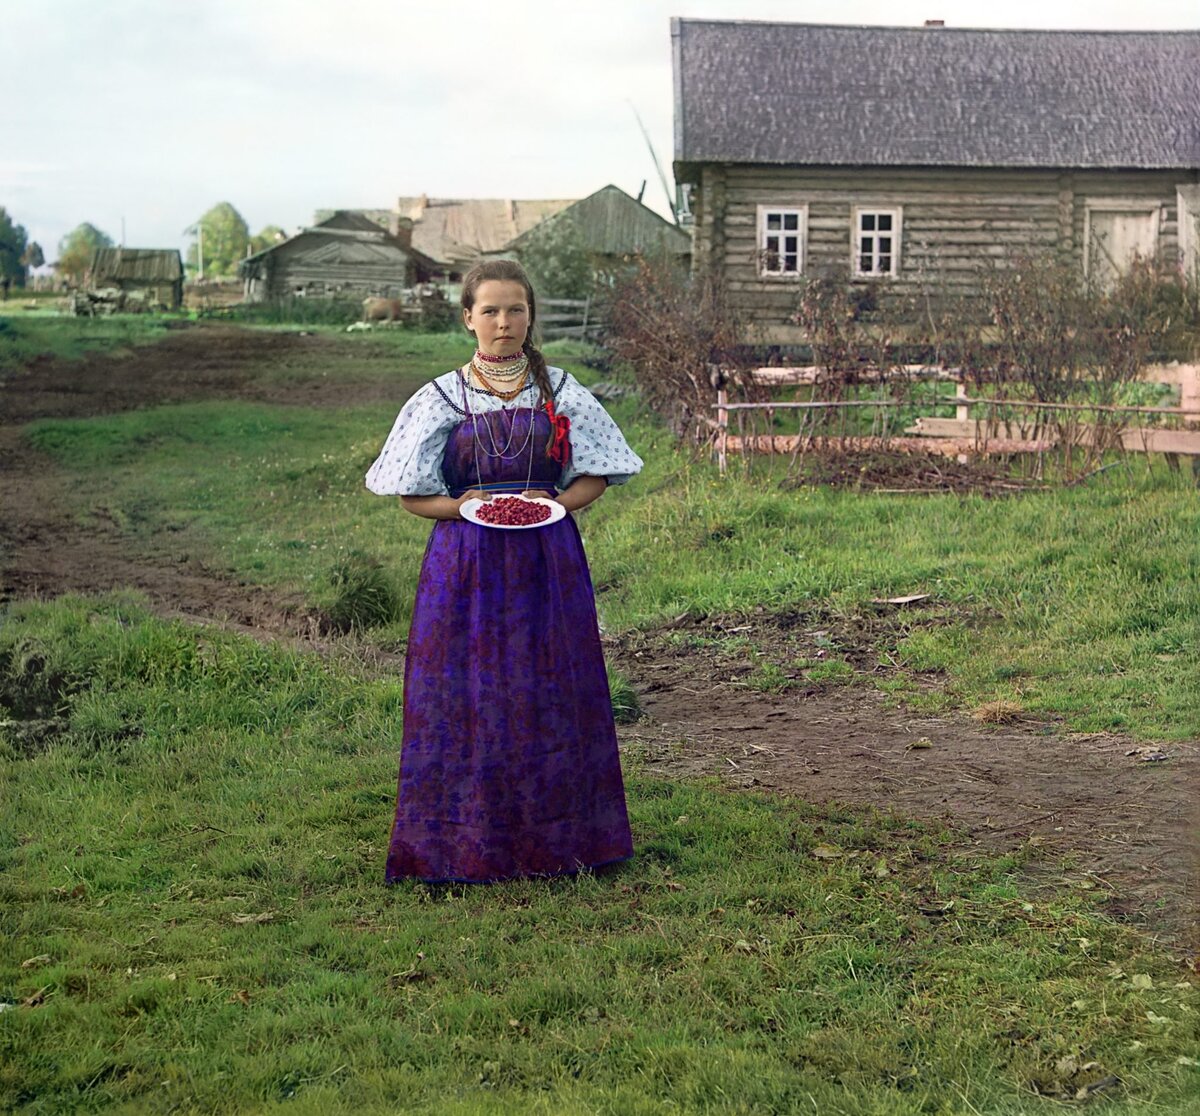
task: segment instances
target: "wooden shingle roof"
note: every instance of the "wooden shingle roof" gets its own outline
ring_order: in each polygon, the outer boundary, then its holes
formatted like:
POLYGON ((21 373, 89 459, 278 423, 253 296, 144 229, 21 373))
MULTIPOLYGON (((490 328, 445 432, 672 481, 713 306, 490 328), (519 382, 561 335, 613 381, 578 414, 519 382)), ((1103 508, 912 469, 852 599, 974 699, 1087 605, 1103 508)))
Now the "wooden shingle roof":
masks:
POLYGON ((318 228, 339 229, 373 233, 386 232, 388 227, 386 210, 382 221, 375 220, 364 211, 350 210, 335 210, 327 214, 323 213, 319 214, 313 227, 318 228))
POLYGON ((672 19, 675 92, 675 160, 681 172, 702 161, 818 165, 1148 168, 1200 168, 1200 31, 1158 32, 1030 31, 868 27, 678 19, 672 19))
POLYGON ((239 268, 249 268, 252 274, 261 260, 269 256, 299 258, 316 263, 361 264, 391 264, 403 270, 411 254, 380 228, 372 231, 319 226, 303 229, 292 237, 272 245, 240 261, 239 268))
POLYGON ((561 222, 570 222, 583 248, 593 254, 617 256, 644 251, 664 250, 671 254, 685 255, 691 252, 691 239, 689 235, 614 185, 607 185, 585 198, 566 207, 508 243, 501 251, 518 251, 534 243, 539 234, 561 222))
POLYGON ((471 265, 485 254, 496 251, 543 220, 571 205, 573 200, 527 199, 453 199, 421 197, 400 197, 397 202, 397 213, 414 221, 412 243, 423 253, 442 264, 462 267, 471 265))
POLYGON ((94 283, 125 281, 137 281, 173 283, 183 278, 183 268, 180 254, 177 249, 144 249, 117 247, 96 249, 93 254, 90 267, 94 283))

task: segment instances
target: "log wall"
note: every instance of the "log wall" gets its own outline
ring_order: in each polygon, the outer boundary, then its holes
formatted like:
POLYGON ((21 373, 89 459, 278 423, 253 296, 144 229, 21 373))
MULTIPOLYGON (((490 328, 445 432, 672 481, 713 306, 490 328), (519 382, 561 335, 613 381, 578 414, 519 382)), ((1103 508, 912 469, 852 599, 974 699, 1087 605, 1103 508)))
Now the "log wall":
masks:
POLYGON ((266 290, 266 298, 288 297, 302 290, 308 295, 321 295, 343 292, 349 295, 379 295, 387 297, 398 297, 404 288, 411 285, 407 276, 392 265, 359 263, 349 264, 309 264, 299 260, 287 261, 273 269, 266 290))
POLYGON ((941 286, 954 293, 972 294, 978 290, 976 273, 983 264, 1021 250, 1056 250, 1083 268, 1087 201, 1094 199, 1126 199, 1159 204, 1157 252, 1168 261, 1179 257, 1179 231, 1176 188, 1180 183, 1200 181, 1200 171, 1135 171, 939 168, 829 168, 704 164, 694 192, 694 267, 698 273, 709 268, 725 282, 732 306, 755 323, 754 333, 761 340, 800 341, 799 331, 787 322, 797 304, 797 276, 760 276, 758 268, 758 206, 808 207, 807 275, 847 273, 851 263, 853 206, 876 206, 903 210, 898 276, 860 281, 877 285, 882 300, 912 296, 924 286, 941 286))

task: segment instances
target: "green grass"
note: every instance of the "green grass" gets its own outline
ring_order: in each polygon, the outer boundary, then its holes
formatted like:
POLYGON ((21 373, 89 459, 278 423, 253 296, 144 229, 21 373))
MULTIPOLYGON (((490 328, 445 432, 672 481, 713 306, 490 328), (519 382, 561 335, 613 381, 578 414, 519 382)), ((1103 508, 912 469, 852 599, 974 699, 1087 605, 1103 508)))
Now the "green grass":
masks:
MULTIPOLYGON (((1200 737, 1200 504, 1190 477, 1136 460, 1130 470, 1111 470, 1085 485, 1002 500, 942 495, 908 498, 821 488, 781 490, 766 464, 720 478, 708 462, 688 462, 662 428, 623 402, 612 408, 648 467, 630 486, 613 490, 581 517, 604 624, 612 632, 643 630, 680 616, 800 613, 814 629, 834 624, 844 633, 879 631, 873 598, 923 592, 930 604, 901 615, 877 644, 880 687, 927 708, 971 707, 998 699, 1017 703, 1032 716, 1078 731, 1119 731, 1150 740, 1200 737)), ((335 568, 353 551, 381 562, 401 607, 373 637, 390 646, 403 640, 428 524, 401 513, 396 500, 366 494, 361 482, 405 396, 431 374, 455 364, 463 354, 461 337, 407 333, 344 336, 338 348, 262 374, 284 380, 326 375, 360 381, 386 377, 395 389, 395 403, 319 410, 223 402, 175 406, 86 420, 37 422, 27 429, 31 440, 61 461, 82 504, 124 525, 133 537, 168 537, 177 549, 261 584, 300 590, 319 608, 332 606, 335 568)), ((805 678, 824 683, 850 682, 843 667, 810 665, 805 678)), ((764 691, 783 688, 778 672, 795 669, 780 661, 757 681, 764 691)), ((551 355, 586 376, 567 345, 551 355)))
POLYGON ((20 307, 0 304, 0 383, 4 374, 13 372, 41 355, 73 360, 89 352, 110 352, 152 342, 162 336, 167 327, 167 318, 148 315, 122 315, 93 319, 68 317, 39 310, 26 312, 20 307))
POLYGON ((133 596, 19 605, 0 624, 3 810, 0 822, 0 1001, 13 1005, 0 1013, 0 1106, 37 1114, 67 1111, 529 1113, 681 1114, 1017 1114, 1048 1110, 1031 1090, 1071 1092, 1112 1073, 1122 1079, 1103 1111, 1186 1113, 1200 1102, 1196 1020, 1200 996, 1149 942, 1103 917, 1094 892, 1023 882, 1019 859, 985 859, 952 834, 895 819, 657 779, 628 770, 637 858, 613 873, 474 888, 383 887, 381 876, 393 800, 401 711, 399 683, 345 672, 329 662, 226 633, 155 620, 133 596))

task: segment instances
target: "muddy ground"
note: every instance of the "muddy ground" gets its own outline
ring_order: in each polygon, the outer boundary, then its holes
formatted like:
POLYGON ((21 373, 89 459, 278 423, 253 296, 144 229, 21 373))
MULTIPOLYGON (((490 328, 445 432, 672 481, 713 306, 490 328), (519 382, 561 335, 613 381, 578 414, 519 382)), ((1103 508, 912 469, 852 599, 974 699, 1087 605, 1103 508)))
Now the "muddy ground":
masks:
MULTIPOLYGON (((1034 876, 1049 887, 1065 884, 1094 891, 1114 917, 1137 924, 1193 963, 1200 936, 1196 897, 1200 894, 1200 741, 1165 746, 1162 759, 1147 760, 1127 738, 1077 734, 1027 720, 985 725, 966 715, 933 716, 906 711, 861 679, 853 685, 808 686, 798 679, 779 694, 754 690, 746 655, 729 652, 729 636, 778 663, 815 653, 814 642, 830 638, 821 616, 711 618, 610 641, 609 653, 637 688, 646 716, 622 730, 623 748, 660 774, 708 774, 732 788, 752 787, 811 800, 863 804, 911 817, 949 822, 980 852, 1026 849, 1034 876)), ((161 614, 234 627, 261 637, 300 642, 326 653, 339 650, 322 620, 300 599, 238 581, 172 552, 168 541, 136 550, 116 525, 83 527, 61 476, 50 461, 23 442, 21 425, 40 416, 88 416, 183 400, 225 398, 307 405, 341 405, 385 398, 389 389, 380 379, 335 382, 308 374, 291 383, 275 374, 289 360, 309 369, 330 338, 213 326, 177 330, 152 347, 74 362, 41 359, 0 386, 0 601, 131 586, 143 591, 161 614)), ((839 652, 865 671, 877 669, 874 643, 886 635, 887 611, 879 619, 836 631, 839 652)), ((369 669, 398 667, 374 656, 369 669)))

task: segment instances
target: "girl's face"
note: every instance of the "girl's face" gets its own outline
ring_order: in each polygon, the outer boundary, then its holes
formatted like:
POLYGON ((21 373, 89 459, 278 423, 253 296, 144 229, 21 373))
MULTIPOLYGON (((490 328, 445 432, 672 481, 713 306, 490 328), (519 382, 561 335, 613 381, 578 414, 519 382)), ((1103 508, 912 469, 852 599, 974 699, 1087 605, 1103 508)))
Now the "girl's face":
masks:
POLYGON ((530 329, 530 312, 523 284, 514 280, 484 280, 475 290, 474 305, 469 309, 463 308, 463 320, 467 329, 475 334, 479 349, 485 353, 496 356, 512 356, 519 353, 530 329))

